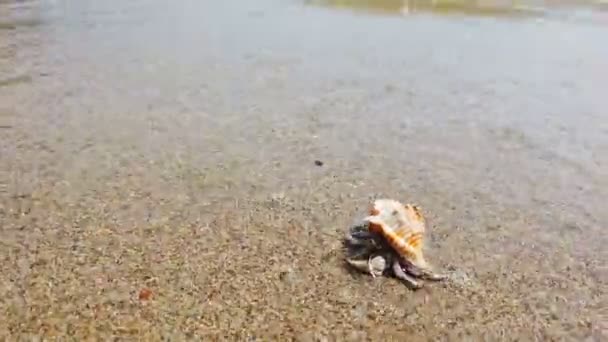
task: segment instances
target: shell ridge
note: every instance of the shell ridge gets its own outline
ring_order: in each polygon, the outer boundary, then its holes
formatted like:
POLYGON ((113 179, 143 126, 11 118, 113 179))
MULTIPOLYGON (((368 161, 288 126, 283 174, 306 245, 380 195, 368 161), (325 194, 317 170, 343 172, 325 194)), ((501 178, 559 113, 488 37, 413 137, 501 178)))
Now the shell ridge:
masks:
POLYGON ((369 223, 368 229, 383 236, 390 246, 403 258, 419 266, 426 266, 422 251, 425 229, 425 222, 424 217, 417 206, 409 204, 403 205, 397 201, 386 199, 379 199, 374 202, 369 211, 369 215, 364 219, 369 223))

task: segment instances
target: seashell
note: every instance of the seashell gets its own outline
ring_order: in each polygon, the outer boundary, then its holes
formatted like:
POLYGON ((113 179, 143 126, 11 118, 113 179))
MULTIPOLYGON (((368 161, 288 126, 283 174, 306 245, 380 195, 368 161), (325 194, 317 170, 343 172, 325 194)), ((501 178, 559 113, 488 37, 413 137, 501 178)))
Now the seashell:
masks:
POLYGON ((373 233, 376 233, 384 237, 386 241, 394 250, 398 254, 413 265, 422 269, 428 269, 428 264, 424 258, 422 249, 424 241, 424 235, 426 230, 425 219, 417 206, 409 204, 403 204, 395 200, 389 199, 376 199, 370 209, 369 214, 364 220, 368 223, 368 230, 373 233))

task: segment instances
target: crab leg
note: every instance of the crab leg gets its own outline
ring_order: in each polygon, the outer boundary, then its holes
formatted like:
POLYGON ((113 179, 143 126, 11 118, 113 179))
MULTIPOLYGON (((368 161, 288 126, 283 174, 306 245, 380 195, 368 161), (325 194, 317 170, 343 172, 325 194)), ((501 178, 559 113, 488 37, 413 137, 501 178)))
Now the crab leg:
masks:
POLYGON ((403 264, 406 269, 406 272, 417 278, 425 279, 432 281, 441 281, 446 279, 448 275, 439 274, 432 271, 432 270, 420 268, 416 266, 409 263, 403 264))
POLYGON ((345 240, 349 243, 353 245, 360 245, 373 243, 377 235, 369 231, 364 227, 353 227, 353 229, 346 235, 345 240))
POLYGON ((354 234, 349 234, 345 237, 345 241, 351 246, 361 246, 370 244, 370 242, 365 238, 361 238, 357 235, 359 234, 352 233, 354 234))
POLYGON ((447 279, 448 276, 444 274, 440 274, 429 271, 424 271, 426 272, 423 272, 422 278, 432 281, 441 281, 447 279))
POLYGON ((358 260, 347 258, 346 260, 349 265, 358 270, 364 273, 372 273, 370 272, 369 261, 367 260, 358 260))
POLYGON ((357 230, 359 231, 355 231, 351 232, 351 236, 352 236, 359 239, 373 239, 375 236, 375 234, 366 230, 357 230))
POLYGON ((413 289, 418 289, 422 288, 423 284, 422 282, 418 281, 404 272, 399 261, 400 260, 395 259, 393 262, 392 269, 393 267, 393 272, 397 278, 401 280, 406 283, 407 286, 413 289))

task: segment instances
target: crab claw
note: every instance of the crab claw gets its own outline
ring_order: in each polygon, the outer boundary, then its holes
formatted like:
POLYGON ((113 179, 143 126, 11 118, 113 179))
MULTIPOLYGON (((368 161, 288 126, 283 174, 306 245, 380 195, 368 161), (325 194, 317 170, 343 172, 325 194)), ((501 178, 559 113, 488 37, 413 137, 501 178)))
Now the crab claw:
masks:
POLYGON ((382 275, 387 267, 387 261, 385 257, 381 255, 377 255, 373 256, 373 255, 369 257, 368 261, 368 265, 369 273, 375 278, 378 276, 382 275))

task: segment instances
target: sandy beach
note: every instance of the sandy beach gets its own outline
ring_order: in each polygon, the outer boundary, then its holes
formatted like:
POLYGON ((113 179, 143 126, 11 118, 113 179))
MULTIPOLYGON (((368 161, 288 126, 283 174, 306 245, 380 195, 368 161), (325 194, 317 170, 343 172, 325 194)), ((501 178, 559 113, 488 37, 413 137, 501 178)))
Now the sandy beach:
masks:
POLYGON ((34 339, 116 340, 361 341, 490 340, 595 341, 608 340, 608 97, 608 12, 600 6, 552 4, 544 11, 435 11, 425 6, 404 8, 386 0, 377 9, 363 2, 276 0, 227 1, 14 1, 0 0, 0 339, 10 341, 34 339), (340 239, 374 199, 383 197, 418 204, 429 222, 424 255, 437 271, 449 273, 451 279, 412 292, 394 278, 373 278, 346 268, 340 239))

